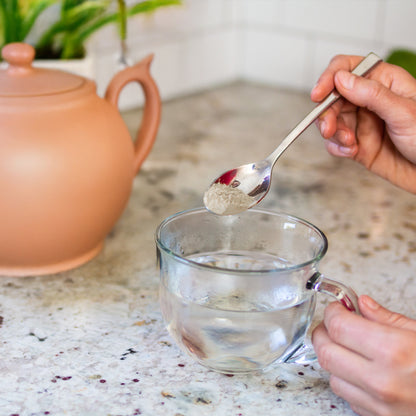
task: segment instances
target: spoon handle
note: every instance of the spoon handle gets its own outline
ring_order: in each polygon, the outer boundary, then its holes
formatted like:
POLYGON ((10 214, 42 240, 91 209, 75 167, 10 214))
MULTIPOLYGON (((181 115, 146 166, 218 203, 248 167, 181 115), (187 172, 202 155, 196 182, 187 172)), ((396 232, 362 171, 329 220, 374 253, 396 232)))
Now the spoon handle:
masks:
MULTIPOLYGON (((308 114, 306 115, 304 119, 297 124, 290 132, 273 153, 272 153, 265 159, 273 166, 281 155, 292 142, 305 130, 327 109, 338 100, 342 96, 334 89, 329 95, 308 114)), ((383 60, 371 51, 353 70, 352 73, 358 76, 364 76, 375 66, 383 60)))

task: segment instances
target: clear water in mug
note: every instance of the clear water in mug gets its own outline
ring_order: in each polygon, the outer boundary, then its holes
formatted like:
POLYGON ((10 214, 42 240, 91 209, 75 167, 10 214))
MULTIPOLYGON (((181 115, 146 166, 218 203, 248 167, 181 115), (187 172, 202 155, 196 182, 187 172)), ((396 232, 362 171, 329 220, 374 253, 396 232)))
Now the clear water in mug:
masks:
MULTIPOLYGON (((240 373, 263 369, 275 361, 284 358, 301 345, 310 322, 311 297, 301 297, 295 290, 287 287, 279 288, 273 294, 273 304, 249 300, 240 292, 233 291, 226 296, 217 297, 207 296, 194 302, 184 299, 177 293, 171 293, 161 284, 161 299, 162 311, 170 333, 180 346, 202 364, 217 371, 228 373, 240 373)), ((189 258, 197 262, 230 269, 264 269, 288 267, 287 263, 278 257, 260 253, 241 252, 215 253, 210 252, 189 258)))

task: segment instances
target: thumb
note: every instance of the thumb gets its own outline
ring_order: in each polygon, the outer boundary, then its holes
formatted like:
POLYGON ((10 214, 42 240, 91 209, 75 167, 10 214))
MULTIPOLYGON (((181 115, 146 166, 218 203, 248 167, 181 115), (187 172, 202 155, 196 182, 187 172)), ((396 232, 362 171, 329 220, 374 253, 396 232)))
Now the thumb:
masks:
POLYGON ((393 312, 383 307, 370 297, 366 295, 362 295, 359 299, 359 303, 360 311, 364 317, 372 321, 391 326, 398 328, 406 329, 416 331, 416 321, 409 318, 399 313, 393 312))
POLYGON ((403 98, 398 96, 379 82, 358 76, 344 70, 340 70, 335 75, 335 85, 339 93, 349 101, 354 104, 360 107, 364 107, 377 114, 382 119, 388 122, 388 120, 393 121, 400 116, 400 108, 403 107, 403 98))

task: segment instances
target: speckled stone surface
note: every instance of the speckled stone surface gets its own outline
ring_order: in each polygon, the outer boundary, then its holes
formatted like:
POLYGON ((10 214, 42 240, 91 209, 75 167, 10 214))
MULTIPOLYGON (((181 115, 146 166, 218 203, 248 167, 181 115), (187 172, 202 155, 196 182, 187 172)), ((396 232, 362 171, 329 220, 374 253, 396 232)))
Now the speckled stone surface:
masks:
MULTIPOLYGON (((261 415, 354 415, 347 403, 334 395, 329 388, 327 374, 316 364, 306 367, 288 364, 274 367, 262 374, 230 377, 212 372, 195 363, 177 348, 164 327, 158 303, 158 278, 155 259, 154 230, 163 218, 178 211, 202 205, 202 194, 212 179, 227 168, 261 159, 272 151, 287 133, 312 106, 307 95, 247 84, 235 84, 164 104, 160 135, 153 150, 135 181, 132 195, 126 210, 107 240, 103 251, 92 261, 78 269, 50 276, 18 278, 2 276, 0 282, 0 415, 7 415, 217 415, 238 416, 261 415)), ((313 125, 282 157, 275 167, 272 188, 261 206, 291 213, 311 221, 326 233, 331 247, 321 264, 321 271, 328 276, 351 285, 360 293, 368 293, 391 309, 416 317, 414 270, 416 263, 416 198, 378 178, 352 162, 328 156, 313 125)), ((123 114, 129 126, 134 132, 139 111, 123 114)), ((323 307, 324 299, 320 299, 318 313, 323 307)))

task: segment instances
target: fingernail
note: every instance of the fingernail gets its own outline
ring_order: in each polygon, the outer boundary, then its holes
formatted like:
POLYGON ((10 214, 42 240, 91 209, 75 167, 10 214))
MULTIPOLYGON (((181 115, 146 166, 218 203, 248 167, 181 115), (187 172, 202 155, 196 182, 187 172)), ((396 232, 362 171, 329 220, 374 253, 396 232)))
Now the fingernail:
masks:
POLYGON ((341 70, 343 71, 338 71, 336 75, 337 80, 341 83, 344 88, 350 90, 354 87, 355 80, 355 76, 349 72, 345 71, 341 70))
POLYGON ((352 154, 353 150, 352 148, 343 146, 339 146, 339 148, 340 152, 344 154, 349 156, 350 155, 352 154))
POLYGON ((311 92, 312 95, 317 88, 318 86, 318 83, 316 83, 312 89, 311 92))
POLYGON ((361 300, 368 308, 373 310, 377 310, 379 306, 377 302, 374 301, 371 297, 367 296, 363 296, 362 295, 361 300))
POLYGON ((326 128, 326 123, 325 121, 321 121, 319 124, 320 131, 322 135, 324 135, 326 128))

